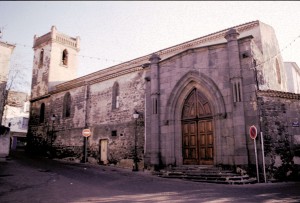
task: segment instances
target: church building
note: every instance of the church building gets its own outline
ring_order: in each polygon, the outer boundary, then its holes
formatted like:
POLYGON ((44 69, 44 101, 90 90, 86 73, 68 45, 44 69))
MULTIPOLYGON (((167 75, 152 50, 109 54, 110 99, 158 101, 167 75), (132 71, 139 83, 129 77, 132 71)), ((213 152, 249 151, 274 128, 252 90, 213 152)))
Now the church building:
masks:
POLYGON ((66 35, 57 31, 56 26, 52 27, 50 32, 40 37, 34 36, 34 50, 31 103, 28 138, 28 149, 36 154, 51 154, 52 157, 94 161, 100 164, 116 164, 122 167, 131 167, 136 162, 139 169, 155 170, 171 166, 194 165, 210 165, 224 167, 239 167, 249 171, 255 166, 254 139, 250 137, 249 128, 254 125, 257 130, 256 142, 257 146, 259 169, 262 174, 261 135, 263 136, 266 167, 268 177, 296 176, 300 163, 300 131, 299 127, 300 111, 300 95, 287 90, 287 72, 284 65, 275 33, 272 27, 259 21, 253 21, 217 32, 186 42, 77 78, 78 56, 80 49, 80 38, 66 35), (82 133, 83 129, 90 129, 91 135, 85 138, 82 133))

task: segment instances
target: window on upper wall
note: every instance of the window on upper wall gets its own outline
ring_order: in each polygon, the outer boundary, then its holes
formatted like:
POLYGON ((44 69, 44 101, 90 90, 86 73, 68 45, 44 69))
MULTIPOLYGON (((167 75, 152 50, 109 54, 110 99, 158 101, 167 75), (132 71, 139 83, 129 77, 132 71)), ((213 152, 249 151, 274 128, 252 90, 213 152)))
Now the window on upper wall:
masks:
POLYGON ((71 113, 71 96, 69 92, 65 94, 63 102, 63 117, 68 118, 66 117, 70 117, 71 113))
POLYGON ((45 105, 43 102, 40 107, 40 113, 39 118, 39 122, 42 123, 44 122, 45 114, 45 105))
POLYGON ((276 68, 277 80, 280 85, 281 83, 281 73, 279 63, 277 58, 276 60, 276 68))
POLYGON ((233 98, 234 102, 240 102, 242 101, 241 92, 241 83, 239 82, 234 82, 233 85, 233 98))
POLYGON ((67 49, 65 49, 62 54, 62 64, 66 66, 68 65, 68 53, 67 49))
POLYGON ((23 117, 22 122, 21 130, 22 129, 27 129, 28 127, 28 123, 29 119, 25 117, 23 117))
POLYGON ((112 109, 116 109, 119 108, 119 84, 116 82, 115 82, 112 89, 112 109))
POLYGON ((42 68, 43 64, 44 52, 44 50, 42 49, 39 56, 39 60, 38 67, 41 68, 42 68))

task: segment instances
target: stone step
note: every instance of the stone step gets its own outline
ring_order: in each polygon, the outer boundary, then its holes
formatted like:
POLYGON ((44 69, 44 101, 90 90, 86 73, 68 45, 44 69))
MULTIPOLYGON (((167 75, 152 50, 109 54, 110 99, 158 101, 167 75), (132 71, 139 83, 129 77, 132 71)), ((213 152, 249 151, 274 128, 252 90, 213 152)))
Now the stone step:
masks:
POLYGON ((188 180, 198 182, 218 183, 229 184, 245 184, 256 183, 256 179, 255 178, 251 178, 247 175, 245 176, 225 176, 227 177, 221 176, 216 176, 218 175, 213 176, 201 175, 196 176, 184 175, 161 175, 158 177, 167 178, 172 178, 188 180))
POLYGON ((202 172, 193 173, 185 172, 187 173, 179 172, 166 172, 168 173, 163 173, 164 175, 169 176, 180 176, 197 177, 199 176, 204 177, 225 177, 223 178, 230 177, 237 177, 250 178, 248 177, 250 176, 246 175, 241 176, 240 174, 230 173, 200 173, 202 172))
POLYGON ((250 178, 252 179, 242 180, 238 180, 234 181, 230 180, 210 180, 194 179, 189 179, 189 181, 198 182, 214 183, 221 184, 230 184, 234 185, 234 184, 238 185, 249 184, 253 184, 257 183, 257 182, 256 178, 250 178))
POLYGON ((153 175, 156 175, 163 178, 174 178, 188 180, 198 182, 218 183, 223 184, 246 184, 255 183, 257 182, 255 178, 250 178, 247 174, 243 175, 234 172, 230 170, 223 170, 220 168, 212 166, 182 166, 178 167, 175 167, 163 170, 153 173, 153 175))
POLYGON ((237 174, 232 171, 218 171, 220 170, 216 171, 204 170, 187 171, 181 170, 183 171, 176 171, 172 170, 170 171, 166 171, 163 173, 174 174, 187 174, 192 175, 205 174, 209 174, 207 175, 211 174, 216 175, 214 174, 225 175, 233 175, 237 174))

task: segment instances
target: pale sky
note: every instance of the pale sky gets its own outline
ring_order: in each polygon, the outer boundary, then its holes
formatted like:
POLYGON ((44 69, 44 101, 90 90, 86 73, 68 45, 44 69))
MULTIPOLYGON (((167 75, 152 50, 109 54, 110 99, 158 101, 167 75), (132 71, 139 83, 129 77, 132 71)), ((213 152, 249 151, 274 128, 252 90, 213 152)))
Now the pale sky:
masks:
POLYGON ((284 61, 296 62, 300 67, 300 2, 296 1, 204 1, 164 1, 127 1, 117 1, 113 2, 107 1, 42 1, 36 2, 24 1, 20 2, 8 1, 0 1, 0 27, 3 33, 1 40, 16 45, 11 62, 11 66, 22 70, 15 89, 30 90, 33 55, 32 45, 34 34, 40 36, 50 32, 51 26, 55 25, 58 31, 73 37, 80 36, 81 40, 81 50, 79 54, 79 65, 78 76, 80 76, 155 52, 159 50, 244 23, 259 20, 273 27, 277 37, 284 61))

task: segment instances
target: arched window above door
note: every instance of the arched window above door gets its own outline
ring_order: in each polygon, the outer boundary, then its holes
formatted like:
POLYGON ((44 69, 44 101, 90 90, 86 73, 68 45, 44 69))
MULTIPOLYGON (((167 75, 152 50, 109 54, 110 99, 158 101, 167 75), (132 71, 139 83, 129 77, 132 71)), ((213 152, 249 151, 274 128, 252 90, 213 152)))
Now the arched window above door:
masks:
POLYGON ((206 97, 202 94, 195 88, 196 89, 193 89, 186 99, 184 103, 184 106, 182 112, 182 119, 191 119, 204 117, 211 116, 212 114, 210 106, 206 97))

